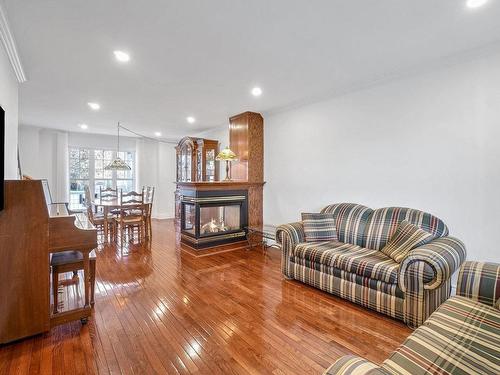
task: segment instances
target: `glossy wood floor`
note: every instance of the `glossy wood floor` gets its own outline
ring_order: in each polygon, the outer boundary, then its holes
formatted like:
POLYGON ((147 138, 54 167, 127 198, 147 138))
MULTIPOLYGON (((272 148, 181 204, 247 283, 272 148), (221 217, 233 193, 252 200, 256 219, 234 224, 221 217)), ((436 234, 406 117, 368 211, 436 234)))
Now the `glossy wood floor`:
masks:
POLYGON ((238 250, 197 258, 177 247, 173 221, 154 221, 153 241, 148 245, 119 249, 114 245, 102 246, 98 249, 96 303, 91 321, 84 326, 77 322, 58 327, 43 335, 0 347, 0 374, 191 374, 319 374, 341 355, 355 353, 379 363, 401 343, 410 331, 401 323, 296 282, 284 280, 280 274, 280 250, 238 250))

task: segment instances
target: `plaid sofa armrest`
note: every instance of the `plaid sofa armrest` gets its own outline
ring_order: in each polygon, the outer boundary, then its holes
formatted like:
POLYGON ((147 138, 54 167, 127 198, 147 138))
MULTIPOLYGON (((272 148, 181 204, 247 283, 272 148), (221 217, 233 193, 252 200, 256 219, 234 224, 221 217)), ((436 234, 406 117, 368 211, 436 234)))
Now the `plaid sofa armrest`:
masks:
POLYGON ((500 297, 500 264, 495 263, 491 263, 471 261, 467 261, 461 266, 458 277, 456 293, 461 296, 466 297, 491 306, 495 306, 500 297))
POLYGON ((412 250, 401 263, 399 273, 398 281, 400 289, 405 292, 412 277, 408 277, 407 273, 412 272, 417 269, 421 270, 417 276, 423 278, 423 289, 432 290, 441 286, 444 282, 448 280, 464 261, 466 256, 466 252, 465 245, 459 240, 453 237, 448 236, 435 239, 429 243, 412 250), (416 267, 414 266, 422 262, 422 267, 416 267))
POLYGON ((323 375, 372 375, 387 374, 387 372, 377 365, 361 357, 356 356, 352 355, 348 355, 340 358, 331 366, 325 371, 323 375))
POLYGON ((282 251, 282 261, 281 259, 282 273, 286 276, 292 278, 290 266, 290 256, 296 244, 305 241, 305 235, 302 223, 300 222, 296 222, 294 223, 284 224, 277 227, 276 230, 276 240, 282 251))

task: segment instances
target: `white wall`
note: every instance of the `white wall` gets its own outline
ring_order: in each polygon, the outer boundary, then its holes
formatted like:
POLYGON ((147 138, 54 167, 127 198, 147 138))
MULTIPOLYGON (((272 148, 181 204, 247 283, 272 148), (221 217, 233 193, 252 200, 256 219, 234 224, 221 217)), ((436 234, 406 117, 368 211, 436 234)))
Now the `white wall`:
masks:
POLYGON ((218 140, 220 149, 222 149, 229 146, 229 125, 227 124, 222 126, 211 129, 200 133, 196 135, 198 137, 215 140, 218 140))
POLYGON ((5 133, 5 158, 4 162, 5 172, 5 179, 17 179, 18 175, 17 168, 17 154, 18 132, 18 83, 9 60, 2 46, 0 44, 0 105, 5 111, 5 122, 6 126, 5 133))
POLYGON ((137 141, 137 179, 138 187, 147 186, 155 186, 155 203, 153 206, 153 217, 162 219, 175 217, 175 202, 174 198, 176 173, 175 167, 176 163, 175 156, 175 145, 141 139, 137 141))
POLYGON ((51 190, 52 198, 56 201, 64 202, 69 200, 68 187, 68 145, 70 134, 60 131, 27 126, 19 126, 19 154, 22 173, 36 179, 47 178, 51 190))
POLYGON ((469 259, 500 261, 500 254, 495 237, 500 226, 500 51, 470 61, 409 77, 300 108, 265 117, 265 177, 264 208, 265 222, 277 224, 298 220, 301 212, 319 210, 327 204, 338 202, 357 202, 374 208, 388 206, 406 206, 434 213, 448 224, 451 234, 463 240, 467 246, 469 259))
MULTIPOLYGON (((63 201, 68 201, 68 146, 81 147, 116 149, 116 137, 112 136, 87 133, 64 132, 56 130, 26 126, 19 126, 19 135, 20 159, 23 173, 35 178, 47 178, 54 200, 63 201)), ((137 168, 136 188, 140 189, 145 185, 155 186, 155 200, 153 216, 157 218, 174 218, 175 145, 120 136, 120 150, 135 151, 137 168)))

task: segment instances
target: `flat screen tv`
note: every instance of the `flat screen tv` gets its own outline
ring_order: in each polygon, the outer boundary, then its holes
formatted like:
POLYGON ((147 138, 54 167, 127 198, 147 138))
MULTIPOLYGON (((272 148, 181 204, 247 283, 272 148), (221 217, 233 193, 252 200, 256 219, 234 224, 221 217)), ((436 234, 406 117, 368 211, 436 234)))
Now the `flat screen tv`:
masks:
POLYGON ((0 210, 3 210, 4 206, 4 164, 5 132, 5 112, 1 106, 0 107, 0 163, 0 210))

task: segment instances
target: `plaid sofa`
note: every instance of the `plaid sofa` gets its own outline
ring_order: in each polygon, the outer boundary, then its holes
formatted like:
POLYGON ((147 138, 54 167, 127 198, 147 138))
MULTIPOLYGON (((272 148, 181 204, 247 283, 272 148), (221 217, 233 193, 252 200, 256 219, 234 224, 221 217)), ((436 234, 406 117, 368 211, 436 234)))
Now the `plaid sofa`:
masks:
POLYGON ((500 264, 473 262, 466 262, 461 268, 457 285, 457 296, 453 296, 444 303, 417 329, 405 341, 392 355, 379 366, 365 359, 354 356, 346 356, 341 358, 324 373, 329 375, 398 374, 420 375, 427 374, 500 374, 500 264))
POLYGON ((339 241, 317 242, 306 242, 303 227, 301 222, 280 225, 276 231, 276 238, 282 249, 282 272, 287 278, 297 280, 405 322, 409 326, 413 328, 420 326, 435 309, 450 296, 452 275, 460 266, 465 259, 466 251, 461 241, 448 235, 448 229, 443 221, 431 214, 410 208, 392 207, 373 210, 362 205, 349 203, 340 203, 327 206, 321 212, 333 214, 335 221, 339 241), (433 234, 435 238, 429 243, 411 251, 401 263, 397 263, 380 251, 396 230, 399 223, 404 219, 433 234))

